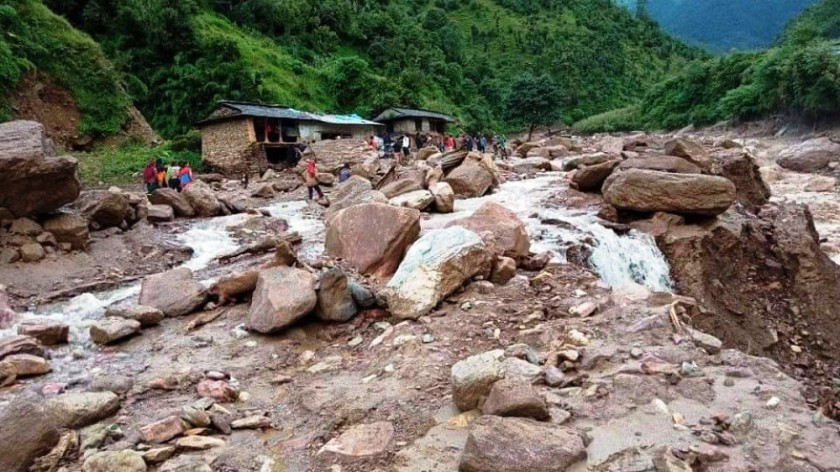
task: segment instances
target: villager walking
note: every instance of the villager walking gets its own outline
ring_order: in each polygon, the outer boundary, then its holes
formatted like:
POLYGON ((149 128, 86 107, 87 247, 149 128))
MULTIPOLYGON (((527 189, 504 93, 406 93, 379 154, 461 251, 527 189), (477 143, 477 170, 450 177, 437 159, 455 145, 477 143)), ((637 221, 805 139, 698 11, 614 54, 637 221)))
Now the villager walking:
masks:
POLYGON ((319 185, 317 177, 317 168, 315 159, 312 157, 306 161, 306 167, 304 173, 304 177, 305 183, 308 189, 308 197, 309 201, 312 201, 314 197, 314 193, 317 192, 320 199, 323 199, 324 195, 319 185))
POLYGON ((190 166, 189 162, 183 161, 178 174, 178 178, 182 189, 186 189, 189 184, 193 181, 193 177, 192 170, 190 166))
POLYGON ((144 169, 143 174, 143 182, 146 188, 147 193, 151 194, 155 190, 157 189, 156 178, 156 166, 154 160, 150 160, 144 169))

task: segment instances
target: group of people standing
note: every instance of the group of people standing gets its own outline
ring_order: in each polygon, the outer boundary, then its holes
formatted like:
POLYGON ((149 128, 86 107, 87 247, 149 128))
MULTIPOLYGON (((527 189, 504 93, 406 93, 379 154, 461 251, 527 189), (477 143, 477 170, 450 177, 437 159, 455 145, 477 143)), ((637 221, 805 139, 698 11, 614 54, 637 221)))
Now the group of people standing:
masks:
POLYGON ((193 174, 189 162, 184 161, 179 166, 175 160, 171 161, 170 165, 166 166, 161 158, 157 158, 148 162, 143 173, 143 182, 146 187, 147 193, 151 193, 160 188, 172 188, 179 192, 186 188, 193 180, 193 174))
POLYGON ((435 146, 441 153, 461 149, 470 152, 474 150, 483 153, 492 150, 495 158, 508 159, 507 138, 501 133, 489 138, 483 134, 472 135, 463 133, 457 136, 450 134, 425 134, 418 132, 413 135, 404 132, 395 138, 389 132, 378 136, 372 135, 366 140, 371 150, 379 150, 383 157, 393 157, 401 162, 410 156, 412 146, 418 150, 428 146, 435 146))

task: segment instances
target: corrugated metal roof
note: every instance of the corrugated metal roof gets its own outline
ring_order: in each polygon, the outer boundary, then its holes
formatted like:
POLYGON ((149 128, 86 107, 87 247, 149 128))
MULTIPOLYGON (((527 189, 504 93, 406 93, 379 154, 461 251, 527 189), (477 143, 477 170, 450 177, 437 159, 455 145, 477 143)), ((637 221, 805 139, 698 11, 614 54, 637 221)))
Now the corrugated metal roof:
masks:
POLYGON ((454 122, 457 120, 453 117, 445 114, 427 110, 393 107, 386 110, 373 120, 378 122, 398 119, 427 118, 437 119, 449 122, 454 122))
POLYGON ((235 114, 216 117, 211 116, 198 124, 208 123, 240 116, 297 120, 302 121, 315 121, 330 124, 348 125, 383 126, 373 121, 366 120, 355 114, 343 115, 324 114, 297 110, 293 108, 277 105, 267 105, 245 102, 222 101, 217 106, 217 110, 222 107, 234 110, 235 114))

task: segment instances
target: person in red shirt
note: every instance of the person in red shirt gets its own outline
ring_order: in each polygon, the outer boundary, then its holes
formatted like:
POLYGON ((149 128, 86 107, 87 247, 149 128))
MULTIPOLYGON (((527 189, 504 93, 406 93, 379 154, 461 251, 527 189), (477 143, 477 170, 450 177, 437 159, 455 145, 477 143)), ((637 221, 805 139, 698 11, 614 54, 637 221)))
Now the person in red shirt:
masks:
POLYGON ((157 174, 156 165, 154 160, 150 160, 144 169, 143 174, 143 181, 146 187, 147 193, 151 193, 157 189, 157 174))

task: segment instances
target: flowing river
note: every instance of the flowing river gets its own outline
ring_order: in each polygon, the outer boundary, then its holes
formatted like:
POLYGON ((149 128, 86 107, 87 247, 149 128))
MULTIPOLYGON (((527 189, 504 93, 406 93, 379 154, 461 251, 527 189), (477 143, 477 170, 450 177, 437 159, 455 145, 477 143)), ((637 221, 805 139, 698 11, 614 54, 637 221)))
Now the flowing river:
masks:
MULTIPOLYGON (((567 246, 586 243, 591 248, 590 267, 608 284, 614 287, 641 285, 654 291, 671 291, 668 264, 650 236, 633 231, 622 236, 600 224, 600 220, 590 211, 575 210, 545 204, 551 195, 566 184, 562 173, 545 173, 533 179, 508 182, 494 193, 485 197, 456 201, 455 213, 444 215, 436 214, 422 221, 423 231, 438 229, 455 219, 468 216, 485 202, 494 201, 514 211, 525 223, 532 240, 532 252, 553 251, 556 261, 564 262, 567 246), (543 223, 548 220, 561 221, 562 225, 543 223)), ((224 267, 214 267, 212 263, 217 258, 237 250, 240 244, 230 233, 228 229, 256 216, 241 214, 194 221, 186 232, 178 236, 178 241, 194 250, 193 256, 183 265, 193 270, 207 286, 231 269, 224 267)), ((22 314, 22 318, 52 318, 71 325, 71 344, 89 345, 90 341, 87 332, 91 324, 102 317, 106 308, 112 305, 136 303, 141 283, 136 282, 117 289, 95 293, 84 293, 65 302, 44 306, 32 312, 22 314)), ((316 257, 324 251, 324 228, 322 220, 306 210, 307 205, 305 201, 281 202, 265 208, 274 216, 288 221, 290 231, 301 233, 303 243, 300 252, 303 256, 316 257)), ((0 336, 16 334, 16 326, 0 332, 0 336)))

